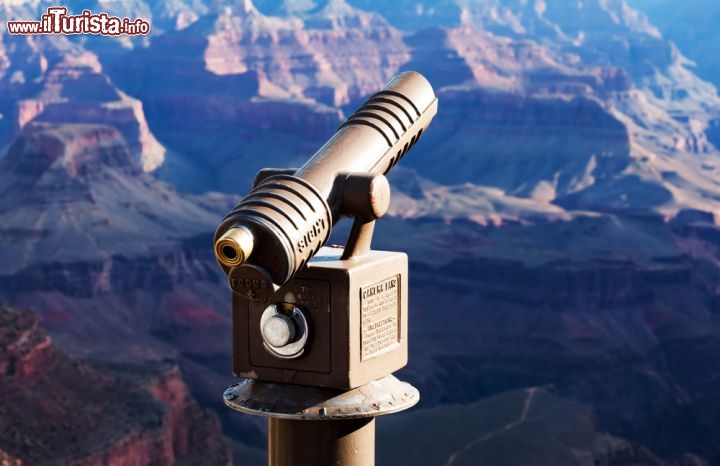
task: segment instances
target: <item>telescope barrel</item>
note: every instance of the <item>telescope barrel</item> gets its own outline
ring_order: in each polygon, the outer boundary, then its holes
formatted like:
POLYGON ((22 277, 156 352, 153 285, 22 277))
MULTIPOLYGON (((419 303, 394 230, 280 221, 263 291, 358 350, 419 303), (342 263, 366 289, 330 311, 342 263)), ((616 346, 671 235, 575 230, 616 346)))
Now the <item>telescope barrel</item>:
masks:
POLYGON ((325 195, 329 196, 336 175, 341 172, 358 172, 378 174, 385 174, 396 164, 418 139, 437 111, 437 100, 430 84, 423 76, 415 72, 405 72, 396 76, 380 91, 374 95, 353 114, 347 120, 334 135, 295 175, 313 184, 325 195))
POLYGON ((437 100, 430 83, 416 71, 397 74, 381 91, 375 94, 345 121, 329 141, 325 144, 300 168, 293 174, 279 174, 266 178, 225 217, 218 228, 215 238, 215 255, 230 279, 230 284, 234 291, 252 299, 260 298, 287 282, 328 240, 333 225, 343 214, 342 195, 337 186, 344 173, 386 174, 416 142, 437 112, 437 100))

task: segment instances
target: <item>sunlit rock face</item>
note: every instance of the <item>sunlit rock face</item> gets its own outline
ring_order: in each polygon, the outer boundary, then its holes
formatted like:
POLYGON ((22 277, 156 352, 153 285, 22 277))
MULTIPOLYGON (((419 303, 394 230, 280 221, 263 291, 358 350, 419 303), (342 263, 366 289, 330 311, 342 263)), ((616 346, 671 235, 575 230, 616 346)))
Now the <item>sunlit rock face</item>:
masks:
POLYGON ((263 13, 250 2, 217 6, 211 12, 183 30, 166 36, 149 48, 169 54, 164 60, 191 61, 202 65, 202 69, 219 76, 244 74, 249 71, 259 73, 264 84, 257 94, 268 97, 290 97, 311 99, 330 105, 342 105, 376 90, 409 58, 407 48, 398 32, 379 15, 354 9, 342 1, 333 1, 321 8, 308 11, 293 11, 293 16, 270 16, 263 13))
POLYGON ((131 153, 139 162, 144 171, 151 171, 162 164, 166 151, 149 130, 141 102, 132 98, 117 88, 103 71, 98 56, 71 42, 64 36, 5 36, 2 41, 6 63, 5 69, 0 68, 0 85, 6 97, 0 102, 6 143, 30 122, 39 121, 60 124, 102 124, 111 125, 123 134, 131 153))
POLYGON ((714 52, 717 48, 720 37, 715 26, 719 7, 716 3, 699 0, 691 0, 683 4, 683 8, 678 8, 677 4, 667 0, 629 0, 628 3, 634 8, 647 15, 649 19, 667 39, 672 40, 686 56, 695 62, 693 69, 697 75, 717 86, 720 82, 720 64, 717 56, 714 52))

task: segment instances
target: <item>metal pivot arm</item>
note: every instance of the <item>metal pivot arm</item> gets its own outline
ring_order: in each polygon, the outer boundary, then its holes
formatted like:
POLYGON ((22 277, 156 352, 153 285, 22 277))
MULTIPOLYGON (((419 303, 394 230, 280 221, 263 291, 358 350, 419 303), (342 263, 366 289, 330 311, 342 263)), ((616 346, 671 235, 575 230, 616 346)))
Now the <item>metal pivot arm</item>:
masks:
POLYGON ((354 222, 341 259, 345 260, 369 254, 376 219, 381 217, 388 211, 390 199, 390 188, 387 179, 384 175, 367 173, 351 173, 339 176, 336 180, 337 192, 342 192, 342 210, 344 214, 354 218, 354 222))

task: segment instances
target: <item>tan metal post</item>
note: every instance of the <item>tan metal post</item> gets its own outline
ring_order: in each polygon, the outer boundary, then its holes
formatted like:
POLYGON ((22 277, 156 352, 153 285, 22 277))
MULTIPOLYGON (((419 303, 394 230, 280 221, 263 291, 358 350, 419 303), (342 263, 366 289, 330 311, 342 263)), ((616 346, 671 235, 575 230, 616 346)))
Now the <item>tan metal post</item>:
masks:
POLYGON ((268 466, 373 466, 375 462, 375 418, 322 421, 313 421, 278 419, 269 418, 268 439, 268 466))

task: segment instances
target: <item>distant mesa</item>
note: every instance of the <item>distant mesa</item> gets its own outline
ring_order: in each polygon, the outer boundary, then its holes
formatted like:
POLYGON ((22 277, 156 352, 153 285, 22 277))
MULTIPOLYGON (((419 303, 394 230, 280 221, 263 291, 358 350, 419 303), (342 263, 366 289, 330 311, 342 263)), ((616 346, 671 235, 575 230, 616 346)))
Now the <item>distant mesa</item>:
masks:
POLYGON ((49 172, 61 172, 72 178, 89 180, 98 176, 105 167, 115 169, 132 176, 139 174, 142 170, 137 160, 131 156, 125 140, 120 132, 112 126, 96 124, 57 124, 33 121, 25 125, 20 135, 9 149, 4 165, 11 168, 17 175, 38 178, 49 172))
MULTIPOLYGON (((32 122, 25 127, 0 163, 0 256, 6 265, 0 273, 2 279, 28 266, 54 262, 56 267, 43 270, 42 274, 57 270, 57 263, 107 260, 119 253, 126 257, 147 256, 149 249, 162 254, 181 249, 184 242, 198 235, 210 235, 219 214, 212 209, 224 210, 226 201, 222 199, 205 203, 199 198, 181 195, 169 186, 144 173, 120 132, 115 127, 93 124, 61 124, 32 122), (31 244, 23 242, 32 237, 31 244)), ((26 283, 38 286, 37 279, 28 279, 26 283)), ((83 274, 96 272, 84 268, 83 274)), ((53 280, 42 280, 46 285, 53 280)))
MULTIPOLYGON (((156 139, 148 127, 141 102, 127 95, 117 88, 103 71, 98 56, 72 43, 63 36, 49 38, 30 36, 18 36, 4 40, 8 67, 0 78, 0 84, 8 94, 15 95, 14 107, 0 110, 13 118, 3 124, 13 126, 6 129, 10 136, 15 135, 30 122, 44 122, 60 124, 100 124, 109 125, 120 131, 127 142, 130 151, 144 171, 151 171, 162 164, 166 150, 156 139)), ((4 105, 13 105, 12 101, 4 105)))
POLYGON ((319 9, 311 8, 301 11, 291 8, 292 16, 271 16, 263 14, 249 1, 233 7, 220 8, 181 31, 167 35, 150 46, 164 48, 167 59, 174 59, 175 63, 201 59, 208 71, 218 75, 235 75, 255 70, 276 88, 281 89, 290 97, 315 99, 324 104, 342 105, 378 90, 409 57, 407 46, 403 43, 401 35, 376 13, 364 12, 351 7, 346 3, 333 1, 319 9))

